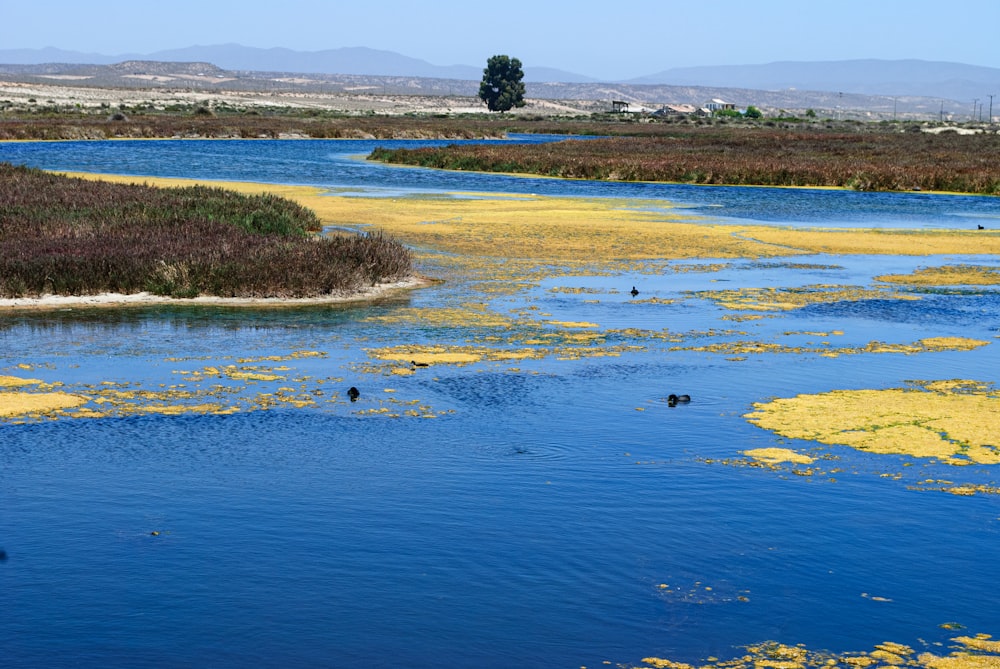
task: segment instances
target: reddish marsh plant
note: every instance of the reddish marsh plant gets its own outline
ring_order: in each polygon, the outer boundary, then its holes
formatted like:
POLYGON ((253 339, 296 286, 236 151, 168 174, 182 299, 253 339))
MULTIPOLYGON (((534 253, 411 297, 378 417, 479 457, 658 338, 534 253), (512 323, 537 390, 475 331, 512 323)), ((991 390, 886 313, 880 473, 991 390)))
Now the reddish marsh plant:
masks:
POLYGON ((204 186, 165 189, 70 178, 0 163, 0 297, 17 297, 47 294, 82 295, 106 292, 133 293, 144 291, 181 298, 203 294, 234 297, 311 297, 350 292, 375 283, 402 278, 411 272, 410 250, 380 233, 318 237, 311 234, 322 226, 314 213, 294 202, 268 194, 252 196, 204 186))

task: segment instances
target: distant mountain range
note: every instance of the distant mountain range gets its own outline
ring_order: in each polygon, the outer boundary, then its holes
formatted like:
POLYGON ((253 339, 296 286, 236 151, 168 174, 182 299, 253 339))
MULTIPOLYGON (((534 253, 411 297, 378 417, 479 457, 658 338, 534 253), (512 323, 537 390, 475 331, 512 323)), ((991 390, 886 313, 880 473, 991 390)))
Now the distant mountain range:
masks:
MULTIPOLYGON (((32 64, 55 63, 107 65, 136 60, 167 62, 207 62, 226 70, 244 71, 391 76, 407 76, 438 79, 481 80, 483 72, 483 66, 459 65, 441 66, 393 52, 362 47, 348 47, 309 52, 280 48, 258 48, 232 44, 226 44, 159 51, 147 54, 121 54, 114 56, 61 50, 57 48, 0 50, 0 64, 32 64)), ((572 83, 592 82, 596 80, 577 74, 547 67, 525 67, 525 81, 554 81, 572 83)))
POLYGON ((778 62, 760 65, 695 67, 671 69, 628 81, 635 84, 663 84, 732 87, 737 86, 763 90, 804 89, 872 95, 936 97, 955 100, 983 99, 1000 92, 1000 69, 947 62, 912 60, 883 60, 863 59, 825 62, 778 62))
MULTIPOLYGON (((916 96, 972 103, 1000 92, 1000 69, 955 63, 914 60, 847 60, 819 62, 779 62, 757 65, 709 66, 670 69, 626 81, 609 83, 751 89, 769 91, 796 90, 884 96, 916 96)), ((210 63, 226 70, 243 71, 392 76, 479 81, 483 68, 470 65, 441 66, 393 52, 362 47, 349 47, 309 52, 280 48, 267 49, 226 44, 210 46, 199 46, 141 54, 121 54, 113 56, 56 49, 0 49, 0 64, 16 65, 54 63, 107 65, 131 60, 210 63)), ((525 63, 525 82, 572 83, 598 84, 598 79, 581 74, 525 63)))

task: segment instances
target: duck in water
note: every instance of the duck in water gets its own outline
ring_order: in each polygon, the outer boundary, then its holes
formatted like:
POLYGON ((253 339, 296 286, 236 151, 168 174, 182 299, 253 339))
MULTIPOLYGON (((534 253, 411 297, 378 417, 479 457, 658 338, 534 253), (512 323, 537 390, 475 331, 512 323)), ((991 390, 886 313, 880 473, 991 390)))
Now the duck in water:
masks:
POLYGON ((636 297, 639 293, 639 292, 634 285, 629 293, 634 297, 636 297))
POLYGON ((686 394, 678 395, 674 394, 670 394, 667 399, 668 406, 673 407, 680 403, 689 403, 691 400, 690 396, 686 394))
POLYGON ((359 390, 355 387, 351 386, 347 392, 347 394, 351 402, 355 402, 359 398, 360 394, 359 390))

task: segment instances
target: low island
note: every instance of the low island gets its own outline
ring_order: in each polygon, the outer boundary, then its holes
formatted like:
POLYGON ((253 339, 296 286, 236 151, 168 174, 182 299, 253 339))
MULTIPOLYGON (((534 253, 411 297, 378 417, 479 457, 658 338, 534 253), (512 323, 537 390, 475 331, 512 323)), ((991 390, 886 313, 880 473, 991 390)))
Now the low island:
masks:
POLYGON ((336 301, 375 294, 380 288, 405 286, 413 280, 410 250, 382 233, 321 235, 322 223, 312 210, 275 194, 244 194, 221 188, 199 185, 176 188, 78 178, 0 163, 0 241, 5 251, 0 257, 0 306, 30 306, 168 301, 182 299, 234 303, 336 301))

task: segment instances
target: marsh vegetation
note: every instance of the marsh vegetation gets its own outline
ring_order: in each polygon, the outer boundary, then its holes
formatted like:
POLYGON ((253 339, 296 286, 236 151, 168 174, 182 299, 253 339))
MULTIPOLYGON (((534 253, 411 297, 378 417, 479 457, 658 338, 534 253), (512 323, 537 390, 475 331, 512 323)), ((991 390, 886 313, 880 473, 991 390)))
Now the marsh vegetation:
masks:
POLYGON ((144 291, 171 297, 192 297, 204 294, 228 297, 286 298, 314 297, 347 292, 409 274, 410 251, 379 232, 317 237, 322 224, 312 210, 272 194, 244 195, 223 189, 201 186, 162 189, 144 185, 108 183, 56 175, 0 162, 0 243, 5 251, 0 257, 0 296, 87 295, 108 292, 128 294, 144 291))
POLYGON ((536 145, 471 145, 373 151, 370 158, 386 162, 446 169, 535 174, 562 178, 689 183, 696 184, 841 187, 864 191, 945 191, 984 194, 1000 193, 1000 137, 994 134, 962 135, 956 133, 807 131, 750 127, 717 127, 709 129, 689 128, 658 136, 597 138, 536 145))

